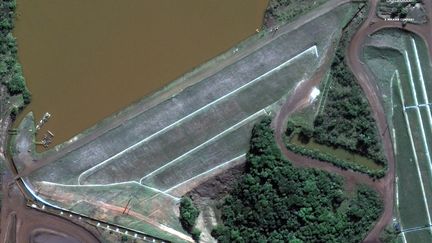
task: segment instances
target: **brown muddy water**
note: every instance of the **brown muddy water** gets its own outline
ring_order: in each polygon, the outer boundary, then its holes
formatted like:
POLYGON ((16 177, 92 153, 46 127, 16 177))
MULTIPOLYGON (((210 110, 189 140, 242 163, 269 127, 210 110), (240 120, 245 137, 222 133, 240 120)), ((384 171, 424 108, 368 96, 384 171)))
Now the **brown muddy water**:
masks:
POLYGON ((21 115, 33 110, 37 122, 46 111, 53 115, 39 134, 39 138, 48 130, 52 131, 55 135, 52 145, 60 144, 106 117, 150 93, 156 91, 194 67, 228 49, 254 33, 261 25, 267 0, 126 0, 18 0, 18 12, 15 32, 18 42, 20 59, 28 86, 33 96, 32 102, 21 115))

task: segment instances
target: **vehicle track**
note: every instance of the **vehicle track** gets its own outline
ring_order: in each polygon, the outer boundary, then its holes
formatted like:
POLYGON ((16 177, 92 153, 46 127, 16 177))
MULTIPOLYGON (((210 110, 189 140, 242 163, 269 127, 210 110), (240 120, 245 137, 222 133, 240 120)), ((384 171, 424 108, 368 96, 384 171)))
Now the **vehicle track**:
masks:
POLYGON ((381 231, 391 222, 393 214, 394 196, 395 170, 395 160, 393 150, 393 146, 390 135, 390 131, 387 129, 388 125, 382 103, 381 96, 376 83, 370 71, 363 66, 360 57, 363 44, 368 36, 384 28, 398 28, 410 31, 420 36, 426 42, 430 57, 432 54, 432 34, 431 29, 432 5, 432 1, 424 1, 427 10, 429 21, 427 24, 420 25, 408 24, 404 27, 398 22, 385 21, 377 17, 375 13, 377 8, 378 0, 372 0, 369 14, 367 19, 353 37, 349 46, 347 58, 349 66, 364 92, 372 108, 373 114, 378 126, 383 143, 385 152, 388 160, 388 171, 385 177, 377 181, 375 188, 379 191, 383 198, 384 204, 384 211, 374 228, 370 231, 364 242, 378 242, 381 231))
POLYGON ((371 0, 368 17, 353 37, 348 48, 347 59, 347 63, 365 94, 370 105, 382 140, 384 149, 388 162, 388 171, 385 177, 378 180, 374 180, 366 175, 355 172, 340 169, 328 163, 304 157, 288 150, 285 145, 282 136, 286 128, 286 123, 290 114, 298 110, 304 97, 308 97, 310 92, 313 87, 318 85, 329 65, 330 59, 326 61, 312 78, 303 84, 287 102, 282 106, 273 123, 276 141, 282 152, 294 165, 303 167, 314 168, 318 168, 330 172, 336 173, 344 177, 346 181, 348 190, 352 189, 355 184, 364 184, 368 185, 377 191, 380 195, 384 203, 384 211, 374 226, 363 241, 366 242, 380 242, 379 239, 380 234, 391 221, 393 215, 395 172, 395 160, 393 151, 393 147, 383 106, 380 93, 370 71, 363 66, 360 57, 363 43, 368 36, 382 29, 389 28, 398 28, 410 31, 420 36, 426 43, 429 52, 429 56, 432 56, 432 26, 430 22, 432 19, 432 1, 425 1, 425 7, 427 10, 429 21, 427 24, 420 25, 408 24, 404 27, 401 22, 392 22, 379 19, 376 15, 378 0, 371 0))

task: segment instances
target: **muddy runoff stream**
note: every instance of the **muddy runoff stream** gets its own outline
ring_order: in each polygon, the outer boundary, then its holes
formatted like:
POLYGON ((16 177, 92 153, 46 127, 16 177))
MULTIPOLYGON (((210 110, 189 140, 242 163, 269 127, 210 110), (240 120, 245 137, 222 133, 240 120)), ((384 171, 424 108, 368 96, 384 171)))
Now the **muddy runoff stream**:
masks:
POLYGON ((65 141, 113 113, 118 111, 135 101, 161 88, 176 78, 200 64, 223 52, 254 33, 261 25, 267 0, 185 0, 181 1, 165 0, 152 1, 146 0, 17 0, 17 19, 14 33, 18 40, 19 56, 27 83, 33 96, 32 102, 21 115, 18 120, 29 111, 33 111, 37 122, 41 119, 45 112, 49 112, 52 116, 38 134, 38 141, 49 129, 55 136, 50 147, 65 141))

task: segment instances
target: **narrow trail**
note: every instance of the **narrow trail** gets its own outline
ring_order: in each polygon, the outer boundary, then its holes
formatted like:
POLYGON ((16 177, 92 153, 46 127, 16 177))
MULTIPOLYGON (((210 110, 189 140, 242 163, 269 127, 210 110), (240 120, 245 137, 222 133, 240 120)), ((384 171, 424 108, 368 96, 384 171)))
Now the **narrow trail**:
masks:
POLYGON ((377 124, 380 136, 383 143, 384 151, 388 161, 388 171, 385 177, 378 180, 374 180, 365 174, 340 169, 328 163, 308 158, 294 153, 288 150, 285 145, 283 139, 283 135, 286 128, 286 123, 290 115, 301 107, 302 100, 309 95, 311 89, 319 84, 329 66, 330 59, 325 62, 311 79, 303 83, 281 108, 273 123, 276 141, 284 156, 288 159, 296 166, 311 168, 317 168, 329 172, 337 173, 345 178, 347 190, 351 190, 357 184, 364 184, 368 185, 374 189, 380 194, 384 204, 384 211, 369 233, 364 240, 364 242, 379 242, 379 236, 382 231, 391 221, 393 215, 394 197, 395 171, 395 163, 394 152, 389 130, 381 98, 382 98, 372 74, 364 65, 361 61, 361 56, 362 46, 368 36, 382 29, 389 28, 398 28, 413 32, 421 37, 426 43, 429 52, 429 56, 432 56, 432 26, 430 22, 432 19, 432 1, 425 1, 425 7, 428 13, 429 23, 420 25, 408 24, 404 27, 401 22, 397 22, 385 21, 377 17, 376 13, 378 0, 371 0, 368 17, 353 37, 350 42, 347 55, 347 64, 355 76, 357 81, 364 92, 372 110, 373 116, 377 124))

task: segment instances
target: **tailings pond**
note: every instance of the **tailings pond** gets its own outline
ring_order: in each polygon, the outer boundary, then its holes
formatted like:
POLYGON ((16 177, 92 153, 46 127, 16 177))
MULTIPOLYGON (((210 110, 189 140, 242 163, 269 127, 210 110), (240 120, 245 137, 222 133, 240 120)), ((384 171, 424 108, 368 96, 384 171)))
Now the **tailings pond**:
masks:
POLYGON ((254 33, 261 25, 265 8, 267 4, 267 0, 185 0, 181 1, 163 0, 153 1, 145 0, 18 0, 17 17, 15 35, 18 41, 20 61, 22 65, 27 84, 33 96, 32 102, 20 116, 32 110, 38 122, 46 111, 53 115, 39 133, 38 141, 48 129, 55 135, 52 145, 59 144, 95 124, 102 119, 166 85, 171 81, 200 64, 223 52, 254 33))

